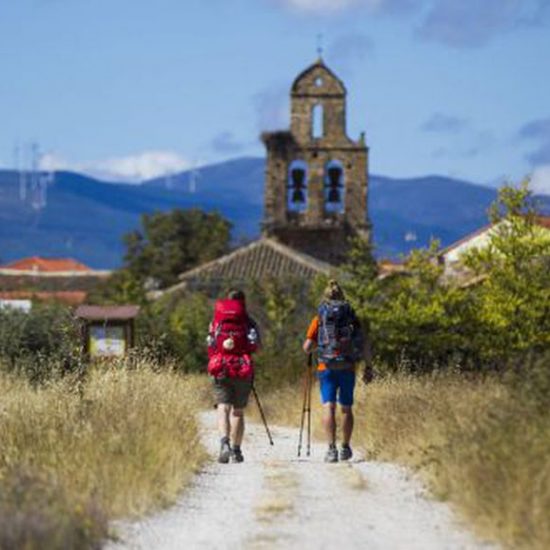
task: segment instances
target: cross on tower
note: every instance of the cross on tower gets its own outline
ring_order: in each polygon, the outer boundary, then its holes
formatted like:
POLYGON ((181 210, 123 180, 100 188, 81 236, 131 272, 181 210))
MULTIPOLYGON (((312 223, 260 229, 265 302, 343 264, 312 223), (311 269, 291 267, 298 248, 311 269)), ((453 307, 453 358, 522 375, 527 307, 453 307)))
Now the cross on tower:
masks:
POLYGON ((324 49, 323 44, 323 39, 324 37, 322 33, 318 33, 320 34, 317 34, 317 53, 319 58, 322 58, 323 53, 324 49))

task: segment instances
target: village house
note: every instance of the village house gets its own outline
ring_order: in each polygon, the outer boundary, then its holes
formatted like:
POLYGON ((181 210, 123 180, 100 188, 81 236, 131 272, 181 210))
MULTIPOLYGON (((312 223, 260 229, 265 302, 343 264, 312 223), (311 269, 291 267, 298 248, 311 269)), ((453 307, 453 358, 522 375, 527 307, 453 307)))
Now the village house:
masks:
POLYGON ((110 276, 111 271, 105 270, 95 270, 71 258, 53 258, 29 257, 0 266, 0 305, 10 305, 24 309, 29 309, 31 301, 53 301, 72 306, 78 305, 84 302, 89 292, 99 284, 110 276))
MULTIPOLYGON (((472 250, 487 247, 492 236, 498 228, 501 223, 506 223, 504 220, 496 224, 489 224, 482 227, 443 249, 439 256, 439 261, 444 267, 444 276, 447 278, 461 278, 468 282, 470 278, 467 270, 464 265, 462 260, 464 255, 472 250)), ((540 232, 547 233, 550 238, 550 216, 536 216, 534 220, 536 227, 540 228, 540 232)))

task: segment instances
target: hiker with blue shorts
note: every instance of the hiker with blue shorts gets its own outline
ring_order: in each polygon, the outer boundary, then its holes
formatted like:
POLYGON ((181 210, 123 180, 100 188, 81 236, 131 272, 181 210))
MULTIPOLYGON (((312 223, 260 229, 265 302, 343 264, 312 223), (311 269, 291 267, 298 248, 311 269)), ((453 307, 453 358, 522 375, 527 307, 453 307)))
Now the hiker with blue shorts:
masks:
POLYGON ((331 280, 324 292, 323 300, 319 306, 317 314, 309 326, 303 348, 306 353, 311 353, 317 347, 318 359, 317 375, 320 383, 321 400, 324 408, 323 423, 329 447, 324 460, 331 463, 349 460, 353 455, 350 443, 353 430, 354 418, 352 410, 356 377, 356 363, 365 357, 365 341, 361 325, 351 305, 345 299, 344 292, 336 281, 331 280), (342 415, 342 443, 339 453, 336 444, 336 402, 339 402, 342 415))

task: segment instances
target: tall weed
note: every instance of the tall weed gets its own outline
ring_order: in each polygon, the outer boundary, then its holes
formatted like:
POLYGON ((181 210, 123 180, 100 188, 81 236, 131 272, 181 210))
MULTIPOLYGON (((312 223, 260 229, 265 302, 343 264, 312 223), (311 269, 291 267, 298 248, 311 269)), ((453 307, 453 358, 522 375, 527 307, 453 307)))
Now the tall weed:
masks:
MULTIPOLYGON (((90 372, 84 385, 78 389, 69 377, 34 388, 25 381, 6 375, 0 375, 0 393, 2 397, 0 420, 0 489, 3 494, 25 494, 36 487, 45 500, 52 499, 60 511, 40 518, 40 522, 48 524, 41 532, 60 533, 50 523, 59 520, 65 508, 95 511, 91 513, 75 514, 70 525, 80 533, 90 521, 90 545, 95 544, 95 537, 105 534, 97 518, 112 518, 139 515, 157 506, 162 506, 172 502, 204 458, 204 452, 199 442, 195 414, 202 382, 194 378, 184 377, 165 371, 155 372, 147 365, 138 364, 133 368, 96 368, 90 372), (22 476, 26 481, 15 483, 16 476, 22 476)), ((12 506, 13 514, 30 529, 36 521, 36 511, 31 499, 25 498, 23 510, 12 506)), ((57 539, 45 542, 36 540, 28 548, 55 548, 57 539)), ((4 497, 3 510, 9 510, 10 497, 4 497)), ((11 523, 9 514, 3 520, 11 523)))
POLYGON ((550 454, 550 414, 525 397, 522 387, 525 377, 513 384, 492 378, 468 380, 454 375, 436 376, 428 377, 397 376, 380 381, 358 392, 355 442, 366 448, 371 456, 379 459, 398 461, 418 469, 428 481, 435 495, 449 500, 485 535, 496 538, 513 547, 540 549, 550 547, 550 470, 547 465, 550 454))

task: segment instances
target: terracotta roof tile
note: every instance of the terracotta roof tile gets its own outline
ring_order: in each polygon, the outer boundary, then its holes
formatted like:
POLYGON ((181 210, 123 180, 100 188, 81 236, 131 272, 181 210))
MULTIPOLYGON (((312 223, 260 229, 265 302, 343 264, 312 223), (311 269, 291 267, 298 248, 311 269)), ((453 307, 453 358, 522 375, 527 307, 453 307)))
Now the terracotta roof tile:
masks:
POLYGON ((70 258, 44 258, 36 256, 14 261, 2 267, 9 269, 19 270, 23 271, 52 272, 83 271, 92 271, 91 268, 82 263, 70 258))
POLYGON ((333 269, 330 265, 286 246, 273 239, 267 238, 261 238, 224 256, 181 274, 179 278, 182 282, 163 291, 169 293, 184 288, 189 284, 198 284, 219 281, 226 281, 241 282, 254 279, 258 280, 269 277, 298 277, 309 279, 320 273, 328 274, 333 269))

